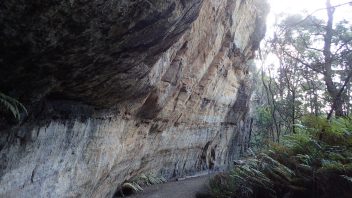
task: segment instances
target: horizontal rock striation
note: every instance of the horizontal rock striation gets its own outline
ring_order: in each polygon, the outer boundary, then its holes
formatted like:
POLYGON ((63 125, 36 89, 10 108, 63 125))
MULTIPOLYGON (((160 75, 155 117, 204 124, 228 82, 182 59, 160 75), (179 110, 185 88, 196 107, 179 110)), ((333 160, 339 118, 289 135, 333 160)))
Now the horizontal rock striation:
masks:
POLYGON ((1 119, 0 156, 0 197, 111 197, 122 182, 141 173, 155 173, 170 178, 193 173, 201 170, 226 168, 243 149, 246 138, 246 123, 251 86, 249 78, 250 65, 260 41, 264 35, 267 5, 259 0, 105 0, 88 1, 78 0, 63 1, 59 0, 49 1, 1 0, 0 8, 0 91, 19 99, 29 108, 29 115, 15 127, 8 118, 1 119))

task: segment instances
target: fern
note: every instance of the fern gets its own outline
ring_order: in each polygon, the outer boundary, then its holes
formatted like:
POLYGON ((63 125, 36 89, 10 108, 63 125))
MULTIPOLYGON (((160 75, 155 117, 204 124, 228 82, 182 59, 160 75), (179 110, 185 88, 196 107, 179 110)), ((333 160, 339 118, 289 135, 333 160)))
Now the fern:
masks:
POLYGON ((127 188, 131 189, 135 192, 138 192, 143 191, 143 188, 139 185, 136 183, 132 182, 132 183, 127 182, 123 184, 122 187, 123 188, 127 188))
POLYGON ((216 197, 245 197, 262 197, 266 198, 279 197, 311 197, 315 194, 326 194, 326 197, 349 197, 352 193, 352 118, 340 118, 327 121, 326 118, 316 117, 306 117, 302 125, 296 125, 298 133, 285 136, 281 144, 271 144, 269 149, 265 153, 257 154, 256 158, 248 159, 244 165, 235 166, 229 173, 223 173, 223 177, 215 177, 211 182, 212 194, 216 197))
POLYGON ((14 117, 18 120, 20 120, 21 116, 21 112, 23 112, 26 114, 28 114, 27 110, 24 105, 19 102, 19 101, 0 92, 0 102, 7 110, 11 112, 14 117))
POLYGON ((152 185, 157 184, 165 183, 166 181, 166 179, 162 177, 159 177, 153 174, 142 174, 140 175, 135 177, 125 182, 121 185, 121 192, 123 197, 124 195, 124 191, 129 191, 132 193, 136 193, 140 192, 144 190, 143 187, 152 185))
POLYGON ((141 186, 148 186, 158 184, 165 183, 166 181, 166 179, 160 176, 156 176, 156 175, 149 173, 151 174, 142 174, 132 179, 131 180, 131 181, 140 185, 141 186))

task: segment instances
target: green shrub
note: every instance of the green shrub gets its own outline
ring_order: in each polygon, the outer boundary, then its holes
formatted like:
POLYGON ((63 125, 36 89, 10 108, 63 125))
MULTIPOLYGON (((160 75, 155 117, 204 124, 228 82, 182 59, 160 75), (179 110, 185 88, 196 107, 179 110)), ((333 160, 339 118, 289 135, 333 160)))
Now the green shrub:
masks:
POLYGON ((263 198, 282 197, 292 198, 299 197, 320 197, 324 198, 333 197, 350 197, 352 193, 352 140, 351 142, 352 120, 349 118, 340 118, 329 121, 321 117, 305 117, 296 134, 285 136, 281 144, 276 143, 272 143, 269 149, 264 153, 259 154, 256 158, 250 159, 243 165, 237 166, 230 171, 214 178, 211 182, 212 193, 213 197, 265 197, 263 198))

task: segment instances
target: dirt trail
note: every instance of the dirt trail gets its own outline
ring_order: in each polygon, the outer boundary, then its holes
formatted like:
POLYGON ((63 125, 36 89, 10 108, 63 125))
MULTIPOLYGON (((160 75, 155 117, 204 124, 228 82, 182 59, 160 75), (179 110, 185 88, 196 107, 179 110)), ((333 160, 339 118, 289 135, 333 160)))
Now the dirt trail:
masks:
POLYGON ((207 186, 209 179, 212 175, 207 175, 205 176, 201 176, 187 179, 179 181, 174 181, 163 184, 155 185, 144 188, 144 191, 135 195, 129 197, 134 198, 194 198, 196 197, 197 193, 206 194, 207 190, 207 186))

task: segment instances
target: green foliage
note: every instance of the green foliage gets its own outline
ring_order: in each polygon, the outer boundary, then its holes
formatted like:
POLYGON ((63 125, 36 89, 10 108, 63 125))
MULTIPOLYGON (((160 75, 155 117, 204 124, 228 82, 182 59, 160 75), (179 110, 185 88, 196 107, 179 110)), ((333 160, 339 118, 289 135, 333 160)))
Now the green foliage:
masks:
POLYGON ((283 139, 283 144, 290 150, 295 153, 305 153, 307 148, 306 146, 309 145, 312 140, 311 134, 305 131, 300 131, 296 133, 291 135, 285 136, 283 139))
POLYGON ((121 195, 122 197, 126 195, 131 193, 135 193, 143 191, 143 187, 157 184, 165 183, 166 181, 166 179, 162 177, 154 175, 155 174, 142 174, 138 176, 131 179, 131 180, 124 182, 121 186, 121 195))
POLYGON ((265 192, 265 197, 277 197, 277 193, 275 190, 278 181, 279 182, 287 183, 292 180, 294 173, 292 170, 266 154, 260 154, 256 159, 252 159, 247 161, 246 165, 236 166, 229 174, 229 176, 223 175, 218 176, 211 180, 210 185, 213 189, 212 194, 215 197, 232 197, 236 198, 257 197, 263 197, 263 192, 265 192))
POLYGON ((250 142, 252 149, 256 150, 260 150, 263 149, 264 145, 267 145, 271 135, 269 131, 268 130, 273 124, 273 119, 271 114, 271 110, 270 106, 266 105, 262 105, 258 107, 257 106, 255 113, 254 122, 256 125, 256 130, 253 134, 251 138, 251 142, 250 142))
POLYGON ((153 174, 142 174, 137 177, 133 178, 131 181, 140 185, 141 186, 148 186, 152 185, 159 184, 166 182, 166 179, 162 177, 157 176, 153 174))
MULTIPOLYGON (((351 81, 350 74, 352 70, 352 24, 345 20, 338 21, 333 20, 333 16, 326 19, 319 18, 313 15, 305 16, 300 14, 290 15, 282 14, 277 17, 273 35, 269 36, 262 50, 262 83, 265 89, 266 95, 265 101, 267 106, 264 110, 270 109, 272 120, 266 120, 263 109, 258 109, 258 133, 262 133, 263 126, 267 128, 273 139, 280 142, 283 135, 297 132, 297 128, 296 124, 305 120, 301 118, 309 114, 317 116, 324 114, 324 109, 331 109, 337 117, 342 116, 352 112, 351 97, 351 81)), ((339 126, 347 124, 340 120, 336 120, 335 123, 327 123, 327 119, 317 117, 312 123, 319 126, 309 126, 316 129, 319 134, 316 135, 321 136, 320 129, 327 130, 323 137, 324 139, 332 141, 328 143, 338 142, 342 139, 346 130, 339 126), (331 129, 324 129, 329 126, 331 129)))
POLYGON ((266 106, 262 106, 264 107, 258 107, 257 110, 257 115, 256 119, 258 124, 262 127, 264 128, 272 125, 273 120, 272 119, 270 107, 266 106))
POLYGON ((344 118, 337 118, 330 121, 323 117, 307 116, 303 119, 303 121, 308 128, 309 132, 313 135, 318 136, 322 139, 322 141, 331 145, 339 146, 343 146, 351 145, 352 143, 352 123, 351 118, 348 117, 344 118))
POLYGON ((0 93, 0 105, 1 103, 4 108, 5 106, 5 109, 11 112, 14 117, 18 120, 20 120, 21 116, 21 112, 24 112, 25 114, 29 114, 28 113, 26 109, 23 104, 22 104, 17 100, 4 94, 1 91, 0 93))
POLYGON ((214 197, 269 197, 286 197, 290 198, 299 197, 349 197, 352 193, 352 145, 351 141, 352 121, 350 118, 340 118, 329 121, 320 117, 304 117, 301 125, 297 125, 297 133, 285 136, 281 144, 273 143, 267 151, 258 155, 253 159, 248 159, 244 165, 235 166, 230 172, 214 178, 210 184, 212 191, 214 197))

